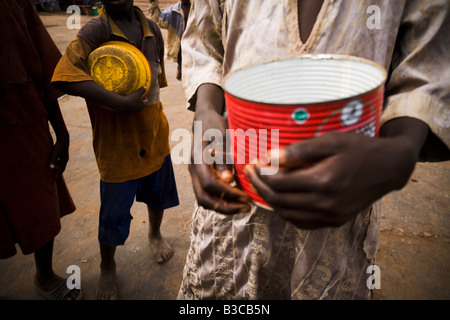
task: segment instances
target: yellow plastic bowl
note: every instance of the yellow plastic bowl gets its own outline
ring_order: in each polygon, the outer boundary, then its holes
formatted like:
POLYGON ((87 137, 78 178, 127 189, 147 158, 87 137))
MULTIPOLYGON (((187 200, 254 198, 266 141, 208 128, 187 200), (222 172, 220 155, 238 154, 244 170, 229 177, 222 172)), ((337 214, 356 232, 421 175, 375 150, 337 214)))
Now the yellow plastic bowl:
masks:
POLYGON ((108 90, 124 96, 131 94, 143 86, 146 86, 145 96, 150 88, 151 80, 151 72, 149 64, 145 56, 134 46, 128 43, 119 41, 111 41, 105 43, 93 51, 88 58, 88 66, 91 76, 96 83, 108 90))

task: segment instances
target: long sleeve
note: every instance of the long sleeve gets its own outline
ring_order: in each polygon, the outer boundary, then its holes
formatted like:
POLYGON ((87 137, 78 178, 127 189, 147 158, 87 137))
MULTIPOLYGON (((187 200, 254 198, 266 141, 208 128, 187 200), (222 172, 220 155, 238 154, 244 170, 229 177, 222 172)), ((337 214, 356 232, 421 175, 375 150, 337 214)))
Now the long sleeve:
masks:
POLYGON ((222 67, 224 52, 222 41, 222 15, 223 11, 218 0, 196 0, 192 4, 188 22, 186 28, 181 44, 183 49, 182 53, 183 69, 183 85, 187 99, 188 109, 195 110, 195 95, 198 87, 204 83, 212 83, 221 86, 223 74, 222 67))
MULTIPOLYGON (((159 3, 156 1, 149 3, 149 13, 150 19, 156 22, 159 26, 160 27, 164 29, 168 29, 169 27, 169 23, 170 19, 166 18, 167 19, 163 19, 161 16, 161 11, 159 7, 159 3)), ((165 13, 166 17, 171 11, 165 13)))
POLYGON ((408 116, 419 119, 428 124, 434 138, 439 138, 442 150, 436 150, 436 143, 432 146, 428 143, 423 151, 424 160, 432 160, 435 156, 439 159, 439 153, 445 152, 444 143, 447 148, 447 153, 450 146, 450 58, 449 54, 450 48, 450 39, 447 34, 450 29, 450 4, 447 0, 431 2, 422 1, 413 1, 407 2, 403 15, 402 23, 400 27, 392 61, 390 77, 386 85, 386 103, 382 118, 382 123, 398 117, 408 116))

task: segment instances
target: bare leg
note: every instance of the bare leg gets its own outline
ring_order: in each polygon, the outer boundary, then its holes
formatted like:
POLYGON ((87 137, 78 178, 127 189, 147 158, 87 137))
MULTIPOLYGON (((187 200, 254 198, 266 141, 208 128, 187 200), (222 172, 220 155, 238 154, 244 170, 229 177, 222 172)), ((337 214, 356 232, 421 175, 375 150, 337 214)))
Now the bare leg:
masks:
POLYGON ((97 299, 102 300, 117 300, 117 294, 116 271, 116 265, 114 257, 116 249, 116 247, 106 246, 100 244, 101 262, 100 266, 101 272, 97 290, 97 299))
MULTIPOLYGON (((62 282, 67 280, 63 278, 54 273, 52 265, 53 250, 54 238, 46 244, 41 248, 34 253, 35 264, 36 266, 35 285, 39 288, 45 291, 50 291, 58 286, 62 282)), ((78 289, 74 289, 68 293, 65 299, 70 300, 76 299, 80 292, 78 289)))
POLYGON ((162 263, 170 259, 173 255, 173 249, 161 235, 160 228, 164 212, 164 210, 156 210, 148 207, 149 221, 149 238, 151 247, 157 263, 162 263))

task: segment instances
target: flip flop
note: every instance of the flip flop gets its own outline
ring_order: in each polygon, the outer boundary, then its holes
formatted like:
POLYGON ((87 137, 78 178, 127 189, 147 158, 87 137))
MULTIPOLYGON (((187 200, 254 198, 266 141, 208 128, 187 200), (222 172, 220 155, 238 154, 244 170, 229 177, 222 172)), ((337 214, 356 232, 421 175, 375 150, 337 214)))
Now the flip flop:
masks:
POLYGON ((74 300, 81 300, 82 298, 82 294, 81 290, 77 289, 69 289, 67 286, 66 281, 62 281, 60 284, 53 289, 49 291, 45 291, 37 287, 35 287, 36 291, 36 293, 45 298, 49 300, 62 300, 68 296, 68 294, 74 290, 79 290, 78 294, 74 300))

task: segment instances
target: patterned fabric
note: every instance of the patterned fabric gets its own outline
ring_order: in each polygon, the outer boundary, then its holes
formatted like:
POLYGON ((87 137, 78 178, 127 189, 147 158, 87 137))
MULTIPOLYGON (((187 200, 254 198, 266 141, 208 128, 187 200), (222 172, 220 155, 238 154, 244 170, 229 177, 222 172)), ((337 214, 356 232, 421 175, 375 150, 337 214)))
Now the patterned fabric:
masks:
MULTIPOLYGON (((382 122, 401 116, 415 117, 427 123, 432 131, 448 148, 450 144, 450 96, 449 39, 446 33, 450 28, 450 3, 445 0, 427 1, 423 0, 369 1, 325 0, 309 38, 303 43, 299 38, 297 0, 264 1, 254 0, 195 0, 192 5, 189 19, 182 42, 183 52, 183 85, 186 93, 188 109, 195 110, 195 92, 202 83, 211 83, 221 86, 224 78, 229 72, 249 65, 301 54, 331 53, 357 56, 371 60, 383 66, 389 73, 386 89, 386 97, 382 122)), ((193 214, 191 240, 178 299, 363 299, 371 296, 366 283, 369 276, 366 272, 369 265, 374 262, 378 240, 380 213, 377 203, 342 226, 308 231, 296 228, 272 212, 256 207, 251 212, 227 216, 197 206, 193 214)))
POLYGON ((196 206, 192 218, 191 245, 189 249, 178 299, 365 299, 371 295, 366 283, 369 276, 366 272, 368 265, 374 263, 379 231, 380 213, 376 204, 339 228, 325 228, 314 230, 302 230, 285 221, 273 212, 254 206, 251 212, 232 215, 224 215, 196 206))

